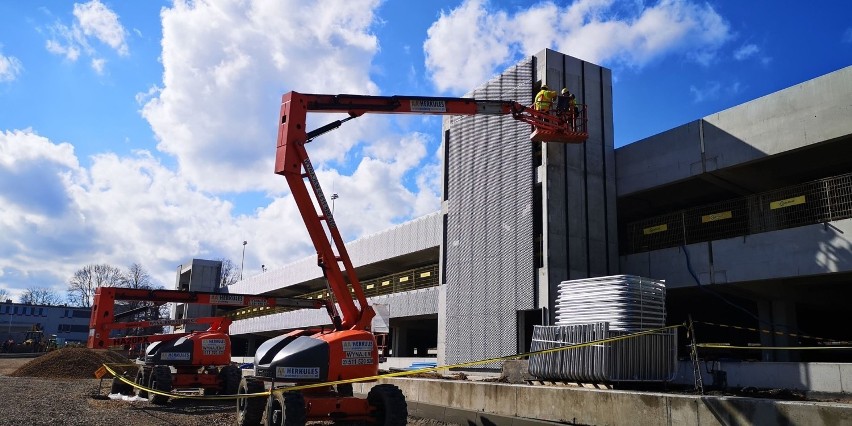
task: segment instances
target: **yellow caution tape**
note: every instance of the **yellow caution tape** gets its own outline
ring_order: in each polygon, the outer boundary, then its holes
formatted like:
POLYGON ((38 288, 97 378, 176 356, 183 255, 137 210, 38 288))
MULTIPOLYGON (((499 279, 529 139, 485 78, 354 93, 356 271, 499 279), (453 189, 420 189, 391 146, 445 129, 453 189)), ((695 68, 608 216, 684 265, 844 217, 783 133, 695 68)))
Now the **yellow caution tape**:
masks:
POLYGON ((707 348, 718 348, 739 349, 762 350, 815 350, 838 349, 852 349, 852 346, 831 346, 809 347, 799 347, 777 346, 734 346, 722 344, 696 344, 696 347, 707 348))
POLYGON ((524 358, 534 355, 540 355, 591 346, 633 338, 685 326, 685 324, 678 324, 650 330, 628 334, 620 336, 536 351, 455 364, 389 373, 373 376, 311 384, 277 388, 267 391, 249 394, 207 396, 175 394, 158 391, 138 384, 118 374, 108 366, 103 364, 111 374, 123 382, 144 391, 173 398, 196 399, 220 399, 218 400, 264 397, 274 393, 279 393, 351 383, 370 382, 385 378, 399 377, 439 371, 449 369, 473 366, 508 360, 524 358))
POLYGON ((770 334, 791 336, 792 337, 798 337, 826 341, 835 341, 830 339, 806 335, 801 334, 767 330, 754 328, 730 325, 721 324, 709 322, 701 321, 694 321, 694 323, 698 323, 726 328, 730 328, 742 330, 752 331, 770 334))

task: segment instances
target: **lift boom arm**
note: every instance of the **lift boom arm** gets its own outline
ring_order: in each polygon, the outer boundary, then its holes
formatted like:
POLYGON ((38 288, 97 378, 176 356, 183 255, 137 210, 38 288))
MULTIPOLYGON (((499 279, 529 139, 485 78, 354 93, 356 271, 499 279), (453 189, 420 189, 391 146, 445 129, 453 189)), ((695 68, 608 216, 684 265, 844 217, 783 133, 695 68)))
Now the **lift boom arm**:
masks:
POLYGON ((210 305, 241 307, 249 306, 260 307, 326 308, 331 310, 327 300, 291 298, 253 295, 156 289, 138 289, 114 287, 98 287, 94 295, 87 348, 105 348, 115 344, 127 343, 133 340, 149 342, 172 338, 179 333, 161 336, 136 336, 117 338, 110 338, 110 331, 116 329, 193 323, 210 324, 212 330, 226 331, 231 319, 216 317, 208 317, 183 320, 161 320, 121 323, 115 321, 120 315, 114 313, 115 300, 142 301, 160 303, 177 302, 210 305))
POLYGON ((480 100, 464 98, 398 96, 330 95, 289 92, 282 97, 275 167, 275 173, 285 176, 318 255, 318 262, 342 310, 342 318, 332 318, 338 328, 366 330, 375 314, 367 301, 305 148, 306 144, 316 137, 340 126, 343 122, 367 113, 449 115, 510 115, 516 120, 533 125, 535 129, 531 137, 533 141, 548 142, 581 143, 586 140, 584 109, 579 117, 547 113, 535 110, 514 101, 480 100), (349 117, 307 132, 306 119, 308 112, 347 113, 349 117), (311 190, 319 205, 318 213, 310 197, 311 190), (355 298, 350 295, 347 283, 352 286, 355 298))

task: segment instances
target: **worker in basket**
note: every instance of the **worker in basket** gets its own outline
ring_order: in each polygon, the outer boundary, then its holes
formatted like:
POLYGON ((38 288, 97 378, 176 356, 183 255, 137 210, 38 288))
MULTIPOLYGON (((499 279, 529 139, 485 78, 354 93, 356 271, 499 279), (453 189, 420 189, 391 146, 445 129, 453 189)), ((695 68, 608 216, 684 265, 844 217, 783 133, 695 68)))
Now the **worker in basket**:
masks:
POLYGON ((557 96, 556 91, 551 91, 546 84, 543 84, 540 91, 538 93, 535 98, 534 109, 539 111, 546 112, 550 111, 554 100, 557 96))

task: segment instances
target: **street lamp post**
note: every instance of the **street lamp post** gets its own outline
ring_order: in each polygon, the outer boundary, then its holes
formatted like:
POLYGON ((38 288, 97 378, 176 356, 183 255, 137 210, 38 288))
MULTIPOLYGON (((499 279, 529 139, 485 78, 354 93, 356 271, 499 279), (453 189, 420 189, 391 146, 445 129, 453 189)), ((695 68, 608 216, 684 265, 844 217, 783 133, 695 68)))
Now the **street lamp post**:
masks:
POLYGON ((243 245, 242 256, 240 274, 240 281, 242 280, 243 276, 243 271, 245 252, 245 246, 247 245, 247 241, 243 241, 243 245))

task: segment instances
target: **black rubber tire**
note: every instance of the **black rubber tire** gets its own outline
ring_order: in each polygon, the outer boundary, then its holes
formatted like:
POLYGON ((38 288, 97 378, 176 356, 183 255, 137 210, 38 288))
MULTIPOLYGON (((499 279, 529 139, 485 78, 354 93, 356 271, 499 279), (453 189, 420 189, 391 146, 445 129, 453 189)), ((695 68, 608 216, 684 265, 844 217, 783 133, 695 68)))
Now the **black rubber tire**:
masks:
MULTIPOLYGON (((167 393, 171 392, 173 388, 172 375, 171 371, 169 367, 160 365, 154 367, 151 373, 149 388, 162 392, 167 393)), ((156 405, 165 405, 168 401, 169 397, 168 396, 150 393, 148 398, 150 402, 156 405)))
POLYGON ((352 383, 342 383, 344 384, 340 384, 336 385, 336 389, 339 396, 344 397, 351 397, 354 395, 353 391, 353 387, 352 383))
POLYGON ((242 371, 240 368, 233 365, 228 365, 221 368, 218 373, 218 377, 220 386, 219 395, 236 395, 238 392, 242 377, 242 371))
POLYGON ((305 426, 307 419, 307 413, 304 396, 299 392, 285 392, 281 393, 274 393, 268 398, 267 409, 267 415, 266 426, 305 426))
MULTIPOLYGON (((236 400, 237 416, 237 426, 259 426, 264 414, 265 400, 259 396, 252 398, 239 398, 236 400)), ((265 391, 265 387, 263 381, 250 377, 243 377, 239 383, 237 394, 248 394, 259 393, 265 391)))
POLYGON ((110 393, 111 394, 132 395, 134 388, 130 385, 122 381, 118 377, 114 377, 111 384, 110 393))
MULTIPOLYGON (((147 386, 149 382, 149 378, 151 373, 148 369, 140 367, 135 379, 135 383, 142 386, 147 386)), ((137 397, 147 399, 149 395, 147 391, 137 388, 135 389, 137 397)))
POLYGON ((373 387, 368 393, 367 399, 369 404, 374 408, 372 415, 375 419, 378 426, 406 426, 408 414, 407 407, 404 395, 400 389, 393 385, 387 384, 380 384, 373 387))

